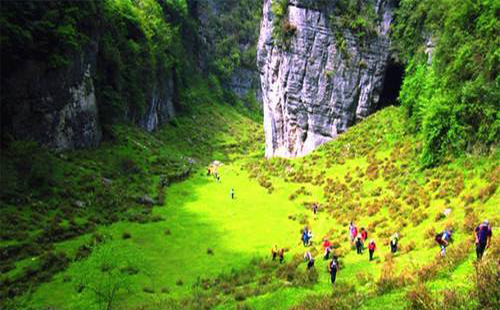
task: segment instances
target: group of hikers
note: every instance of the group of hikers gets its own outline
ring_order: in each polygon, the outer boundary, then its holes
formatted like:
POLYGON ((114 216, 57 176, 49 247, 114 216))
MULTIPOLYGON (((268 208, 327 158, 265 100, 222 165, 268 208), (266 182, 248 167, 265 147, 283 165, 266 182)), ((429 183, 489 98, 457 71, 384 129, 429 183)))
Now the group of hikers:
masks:
MULTIPOLYGON (((488 220, 485 220, 477 226, 474 232, 477 260, 481 260, 486 249, 490 247, 492 233, 492 229, 488 220)), ((362 255, 365 249, 365 244, 368 239, 368 232, 363 226, 359 231, 355 224, 351 221, 348 228, 349 237, 351 246, 354 246, 358 255, 362 255)), ((439 244, 441 256, 446 256, 446 249, 452 241, 453 229, 447 228, 435 236, 435 241, 439 244)), ((332 255, 332 258, 327 266, 330 274, 332 285, 336 279, 336 274, 339 268, 338 256, 332 255)), ((301 232, 301 241, 305 247, 311 246, 313 237, 312 230, 306 226, 301 232)), ((275 245, 271 250, 272 260, 274 261, 279 258, 280 263, 284 263, 284 257, 285 249, 275 245)), ((328 261, 333 251, 333 245, 326 237, 323 241, 323 246, 324 250, 323 259, 328 261)), ((395 232, 390 238, 390 250, 392 254, 396 254, 398 250, 399 233, 395 232)), ((220 178, 218 170, 218 163, 214 162, 208 169, 207 176, 213 175, 216 181, 220 183, 220 178)), ((315 259, 309 250, 304 255, 304 259, 307 263, 307 269, 314 268, 315 259)), ((368 242, 369 261, 373 260, 375 251, 377 248, 374 238, 368 242)), ((316 215, 320 205, 316 202, 312 206, 312 212, 316 215)), ((231 199, 235 199, 235 193, 234 188, 230 188, 230 195, 231 199)))
MULTIPOLYGON (((355 245, 357 254, 363 254, 365 248, 364 245, 368 239, 368 232, 363 226, 359 232, 356 226, 351 221, 349 225, 349 230, 351 245, 355 245)), ((371 239, 368 243, 369 257, 369 261, 373 261, 373 256, 376 249, 377 248, 374 239, 371 239)), ((391 250, 392 253, 396 253, 397 249, 398 235, 397 233, 392 236, 390 240, 391 250)))
MULTIPOLYGON (((207 176, 211 176, 212 175, 217 182, 220 182, 220 176, 218 168, 220 164, 218 161, 213 161, 212 164, 207 167, 207 176)), ((235 199, 235 192, 234 188, 230 188, 230 194, 229 192, 231 199, 235 199)))
MULTIPOLYGON (((485 250, 490 246, 492 234, 492 229, 487 219, 475 228, 474 233, 476 248, 477 260, 481 260, 485 250)), ((355 246, 357 254, 363 254, 365 242, 368 240, 368 232, 363 226, 359 231, 354 223, 350 222, 348 229, 351 246, 355 246)), ((339 268, 338 256, 333 255, 333 245, 326 237, 323 241, 323 250, 324 248, 323 260, 329 260, 331 255, 333 256, 327 266, 331 279, 331 283, 334 284, 336 279, 336 275, 339 268)), ((452 241, 452 229, 446 228, 444 231, 436 235, 435 240, 440 246, 442 256, 446 256, 446 248, 452 241)), ((306 226, 301 232, 301 240, 304 246, 307 247, 312 245, 312 230, 306 226)), ((399 233, 394 233, 390 238, 390 250, 392 254, 397 253, 398 249, 399 233)), ((276 245, 272 250, 272 259, 275 260, 278 256, 281 264, 284 260, 284 248, 279 249, 276 245)), ((308 270, 314 267, 315 259, 309 250, 304 253, 304 259, 307 264, 308 270)), ((373 238, 368 243, 369 261, 372 261, 374 253, 377 247, 373 238)))
POLYGON ((217 182, 220 182, 220 177, 218 169, 218 165, 216 164, 211 164, 207 169, 207 176, 211 176, 212 175, 217 182))

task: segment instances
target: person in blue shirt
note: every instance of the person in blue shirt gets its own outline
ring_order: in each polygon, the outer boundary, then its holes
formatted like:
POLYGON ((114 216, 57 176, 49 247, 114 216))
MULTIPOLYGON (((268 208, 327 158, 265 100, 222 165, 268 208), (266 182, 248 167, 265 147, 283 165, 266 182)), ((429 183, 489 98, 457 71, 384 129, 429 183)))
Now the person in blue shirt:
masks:
POLYGON ((489 248, 491 240, 492 234, 492 230, 491 226, 488 221, 489 220, 486 220, 482 223, 476 228, 474 233, 475 239, 476 248, 477 260, 481 260, 482 257, 486 248, 489 248))
POLYGON ((308 246, 309 242, 309 235, 307 226, 302 230, 301 239, 302 241, 304 246, 308 246))
POLYGON ((446 229, 442 232, 441 237, 439 240, 439 242, 441 249, 441 256, 445 256, 446 254, 446 248, 449 244, 451 240, 452 230, 450 229, 446 229))

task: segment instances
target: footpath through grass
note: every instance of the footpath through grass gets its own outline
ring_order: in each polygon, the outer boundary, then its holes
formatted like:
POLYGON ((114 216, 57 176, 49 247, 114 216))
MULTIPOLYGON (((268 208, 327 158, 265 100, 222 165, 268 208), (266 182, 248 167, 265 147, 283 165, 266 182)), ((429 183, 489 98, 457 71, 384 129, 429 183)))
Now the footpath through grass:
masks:
MULTIPOLYGON (((130 145, 123 150, 141 172, 137 175, 128 172, 107 176, 125 183, 127 208, 114 213, 116 218, 94 226, 85 233, 53 243, 52 252, 66 253, 67 267, 4 304, 29 309, 105 309, 107 304, 87 287, 108 287, 95 281, 101 278, 119 287, 111 302, 114 309, 285 309, 291 307, 295 309, 399 309, 414 307, 424 296, 431 306, 437 305, 445 295, 457 302, 474 289, 474 254, 470 241, 473 229, 484 217, 497 224, 499 199, 497 184, 500 172, 498 154, 453 159, 434 169, 420 170, 417 156, 420 146, 416 138, 405 132, 402 112, 397 108, 387 108, 350 129, 336 140, 326 144, 307 157, 292 160, 263 158, 263 134, 259 124, 227 106, 205 106, 193 117, 185 117, 154 135, 146 135, 120 126, 118 136, 127 139, 94 151, 67 155, 75 161, 85 157, 84 165, 95 162, 94 175, 107 171, 103 159, 113 155, 120 145, 130 145), (352 219, 359 228, 364 227, 377 244, 374 261, 369 263, 367 252, 358 256, 348 243, 347 225, 352 219), (323 237, 331 240, 342 267, 332 291, 321 244, 323 237), (435 256, 440 253, 433 236, 446 227, 453 227, 455 241, 449 248, 446 260, 435 256), (159 186, 169 173, 183 174, 186 168, 190 171, 188 179, 163 187, 159 186), (206 168, 211 160, 221 160, 220 182, 206 175, 206 168), (284 265, 270 261, 270 250, 275 244, 286 249, 284 265), (313 245, 306 248, 300 243, 300 230, 306 225, 313 230, 313 245), (394 256, 389 254, 388 239, 395 231, 400 234, 400 252, 394 256), (307 249, 317 258, 314 271, 307 271, 302 257, 307 249), (154 197, 154 207, 136 201, 146 193, 154 197), (316 201, 320 203, 319 213, 314 216, 310 206, 316 201), (114 260, 119 262, 117 272, 112 274, 114 260), (230 188, 235 189, 235 200, 230 197, 230 188), (444 209, 452 209, 449 217, 443 214, 444 209), (187 164, 188 158, 195 159, 195 164, 187 164), (86 244, 90 244, 88 251, 82 256, 86 244)), ((20 257, 2 279, 22 277, 41 256, 27 254, 20 257)), ((498 241, 488 251, 487 258, 499 258, 498 241)), ((477 306, 479 299, 470 298, 463 303, 467 308, 477 306)), ((18 241, 11 239, 2 246, 15 245, 18 241)), ((78 217, 85 220, 85 211, 78 217)))

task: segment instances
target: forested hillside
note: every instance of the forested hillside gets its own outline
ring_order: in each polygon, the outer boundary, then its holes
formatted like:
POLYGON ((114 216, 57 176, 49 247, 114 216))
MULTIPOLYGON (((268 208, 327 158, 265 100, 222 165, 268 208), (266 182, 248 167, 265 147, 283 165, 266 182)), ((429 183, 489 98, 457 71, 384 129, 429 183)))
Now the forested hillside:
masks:
POLYGON ((500 79, 498 75, 500 67, 500 25, 498 19, 500 7, 497 1, 401 1, 397 14, 393 35, 394 45, 406 67, 406 72, 400 98, 409 118, 408 124, 414 132, 420 133, 424 144, 421 162, 426 166, 436 164, 447 155, 455 156, 467 152, 488 152, 488 148, 497 143, 500 135, 499 118, 500 79))

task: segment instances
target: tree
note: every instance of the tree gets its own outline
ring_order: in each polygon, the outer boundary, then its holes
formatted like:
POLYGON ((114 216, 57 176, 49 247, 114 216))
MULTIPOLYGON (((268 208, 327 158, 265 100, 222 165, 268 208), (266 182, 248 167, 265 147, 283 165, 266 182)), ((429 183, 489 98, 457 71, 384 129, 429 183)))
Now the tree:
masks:
POLYGON ((132 293, 131 287, 132 283, 132 275, 142 272, 148 274, 144 265, 139 262, 143 261, 136 252, 129 247, 118 246, 116 242, 110 242, 94 246, 92 253, 89 258, 79 263, 73 269, 75 273, 72 278, 76 279, 77 283, 76 289, 79 293, 88 294, 90 298, 96 305, 98 310, 112 310, 114 303, 119 295, 123 293, 132 293))

